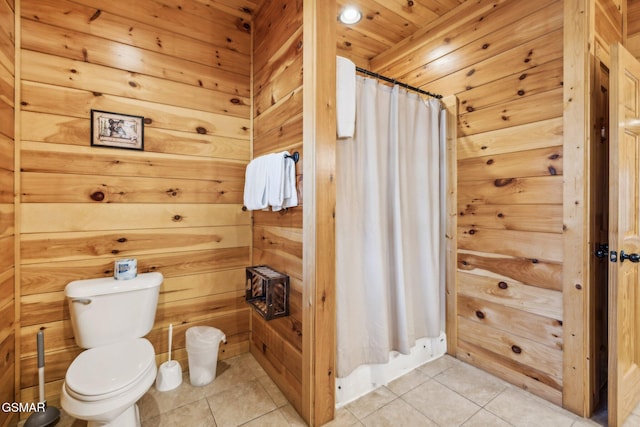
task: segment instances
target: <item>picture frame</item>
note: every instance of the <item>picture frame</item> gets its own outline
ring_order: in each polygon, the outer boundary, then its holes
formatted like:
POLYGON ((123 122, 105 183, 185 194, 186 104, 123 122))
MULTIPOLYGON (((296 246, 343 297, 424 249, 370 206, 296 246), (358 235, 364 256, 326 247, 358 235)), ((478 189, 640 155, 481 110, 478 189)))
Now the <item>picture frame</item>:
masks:
POLYGON ((144 117, 139 116, 91 109, 91 146, 95 146, 139 150, 144 150, 144 117))

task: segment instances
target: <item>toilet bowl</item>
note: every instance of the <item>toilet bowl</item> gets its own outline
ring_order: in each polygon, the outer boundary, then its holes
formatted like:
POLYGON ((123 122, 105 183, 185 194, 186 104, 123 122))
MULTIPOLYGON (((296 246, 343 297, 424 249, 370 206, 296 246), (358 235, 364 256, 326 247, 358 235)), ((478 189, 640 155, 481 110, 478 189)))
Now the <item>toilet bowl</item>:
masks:
POLYGON ((61 396, 61 403, 66 412, 75 418, 87 420, 89 427, 100 426, 140 427, 139 416, 136 403, 148 390, 154 382, 157 373, 154 350, 150 342, 142 337, 84 351, 73 361, 66 374, 61 396))
POLYGON ((153 327, 160 287, 164 278, 160 272, 141 273, 133 279, 119 280, 107 277, 74 281, 65 286, 65 294, 68 301, 75 341, 84 351, 78 355, 68 368, 62 388, 60 402, 63 409, 76 419, 86 420, 89 426, 140 427, 140 418, 136 403, 150 388, 155 380, 157 372, 154 347, 145 337, 153 327))

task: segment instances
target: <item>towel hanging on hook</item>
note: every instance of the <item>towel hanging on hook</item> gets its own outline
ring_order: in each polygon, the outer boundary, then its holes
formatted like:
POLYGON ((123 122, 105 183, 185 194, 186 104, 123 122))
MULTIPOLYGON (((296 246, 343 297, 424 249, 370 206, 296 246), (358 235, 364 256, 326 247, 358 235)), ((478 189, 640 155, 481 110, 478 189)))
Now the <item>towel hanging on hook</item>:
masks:
POLYGON ((276 153, 271 153, 253 159, 247 166, 245 176, 244 194, 243 198, 244 202, 243 210, 264 210, 271 206, 273 211, 277 211, 298 205, 296 182, 296 167, 294 163, 298 162, 300 156, 298 152, 291 154, 287 151, 276 153), (291 158, 294 162, 287 162, 286 158, 291 158))

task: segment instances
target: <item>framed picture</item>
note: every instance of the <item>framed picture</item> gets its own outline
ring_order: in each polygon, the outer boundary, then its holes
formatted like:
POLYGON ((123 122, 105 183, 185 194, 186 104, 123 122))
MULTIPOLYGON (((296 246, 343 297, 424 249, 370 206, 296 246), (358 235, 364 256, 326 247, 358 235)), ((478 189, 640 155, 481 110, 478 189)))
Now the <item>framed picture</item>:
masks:
POLYGON ((96 110, 91 109, 91 145, 96 146, 142 150, 144 149, 144 118, 140 116, 129 115, 96 110))

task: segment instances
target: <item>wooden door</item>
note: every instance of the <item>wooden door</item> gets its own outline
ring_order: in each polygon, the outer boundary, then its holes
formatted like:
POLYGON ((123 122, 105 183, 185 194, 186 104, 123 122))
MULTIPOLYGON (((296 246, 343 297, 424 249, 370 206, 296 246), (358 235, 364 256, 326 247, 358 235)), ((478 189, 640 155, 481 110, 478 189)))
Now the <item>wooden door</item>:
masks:
POLYGON ((616 42, 611 49, 611 59, 612 67, 610 93, 610 195, 609 240, 610 255, 609 272, 609 378, 608 414, 610 427, 620 426, 640 401, 640 290, 639 285, 640 235, 640 63, 626 49, 616 42))

